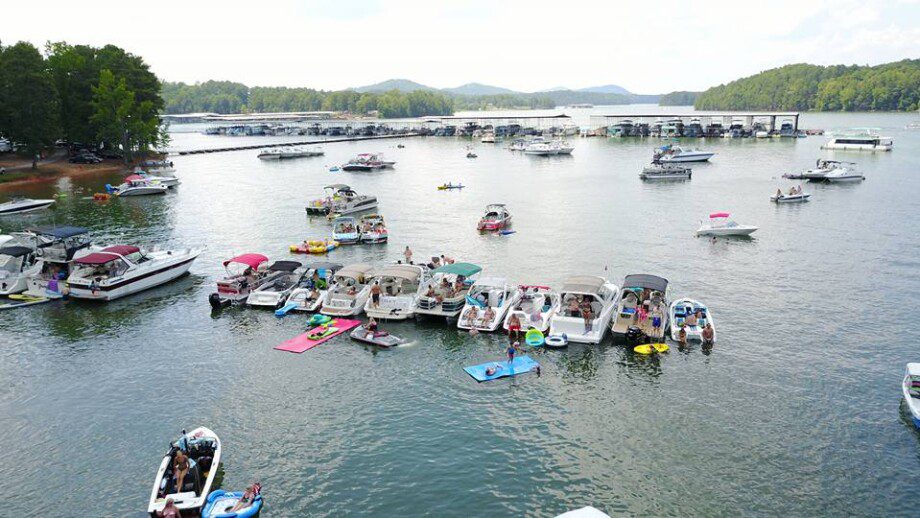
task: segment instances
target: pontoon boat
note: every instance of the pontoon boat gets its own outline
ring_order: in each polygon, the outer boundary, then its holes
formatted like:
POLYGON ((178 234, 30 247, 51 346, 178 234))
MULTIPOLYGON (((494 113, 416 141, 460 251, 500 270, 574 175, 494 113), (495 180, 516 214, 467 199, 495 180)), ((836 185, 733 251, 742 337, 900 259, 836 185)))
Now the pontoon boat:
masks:
POLYGON ((324 155, 324 151, 319 148, 291 147, 281 147, 277 148, 264 149, 258 154, 258 158, 262 160, 279 160, 306 157, 315 157, 324 155))
POLYGON ((61 298, 67 291, 65 281, 72 270, 74 258, 87 253, 86 249, 90 246, 90 242, 86 236, 89 230, 79 227, 61 226, 59 227, 45 227, 27 230, 19 239, 22 243, 36 247, 41 269, 36 273, 28 275, 25 295, 34 297, 61 298))
MULTIPOLYGON (((223 262, 227 275, 217 281, 217 291, 209 296, 209 302, 212 307, 219 308, 234 303, 244 302, 252 289, 257 287, 265 281, 268 270, 263 270, 259 267, 269 260, 263 254, 249 253, 234 257, 223 262)), ((282 272, 270 272, 274 275, 280 275, 282 272)))
POLYGON ((692 171, 690 167, 684 166, 679 164, 657 163, 653 163, 643 168, 638 177, 644 180, 687 180, 692 178, 692 171))

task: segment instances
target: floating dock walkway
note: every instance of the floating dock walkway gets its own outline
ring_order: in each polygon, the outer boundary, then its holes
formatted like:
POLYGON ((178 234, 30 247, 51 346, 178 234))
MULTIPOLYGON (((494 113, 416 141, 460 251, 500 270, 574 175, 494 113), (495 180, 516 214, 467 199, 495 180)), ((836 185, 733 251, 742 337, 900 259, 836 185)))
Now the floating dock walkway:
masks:
POLYGON ((389 139, 418 136, 419 134, 414 132, 387 135, 365 136, 351 136, 327 138, 304 141, 273 143, 264 143, 253 145, 238 146, 179 151, 174 153, 180 155, 189 155, 237 151, 252 150, 292 146, 314 145, 321 144, 343 142, 375 140, 389 139))

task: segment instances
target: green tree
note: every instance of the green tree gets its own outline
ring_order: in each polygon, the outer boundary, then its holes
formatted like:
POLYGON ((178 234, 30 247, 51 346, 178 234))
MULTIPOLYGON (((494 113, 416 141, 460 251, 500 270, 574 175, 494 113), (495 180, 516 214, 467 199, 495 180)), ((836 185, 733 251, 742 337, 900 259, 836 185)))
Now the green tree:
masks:
MULTIPOLYGON (((50 146, 60 134, 60 127, 58 93, 41 55, 31 43, 20 42, 12 46, 0 49, 0 133, 21 144, 34 158, 45 147, 50 146)), ((37 166, 37 162, 33 157, 33 168, 37 166)))
POLYGON ((97 128, 96 138, 101 142, 110 145, 117 145, 124 154, 126 163, 133 158, 134 152, 146 152, 155 146, 165 144, 165 135, 160 125, 160 120, 156 113, 155 103, 148 99, 139 100, 138 95, 128 87, 127 78, 117 78, 109 69, 102 69, 97 87, 93 87, 93 113, 89 122, 97 128))

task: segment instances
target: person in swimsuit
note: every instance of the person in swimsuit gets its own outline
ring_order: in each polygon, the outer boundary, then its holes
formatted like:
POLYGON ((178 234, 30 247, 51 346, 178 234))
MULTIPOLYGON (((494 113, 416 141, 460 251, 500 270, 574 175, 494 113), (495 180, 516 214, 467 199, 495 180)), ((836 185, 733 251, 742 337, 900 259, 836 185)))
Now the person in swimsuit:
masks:
POLYGON ((176 493, 180 493, 183 492, 183 487, 184 479, 190 469, 190 465, 188 457, 182 450, 178 450, 175 455, 174 460, 174 472, 177 482, 176 489, 176 493))
POLYGON ((493 364, 493 365, 486 368, 485 373, 487 376, 491 376, 495 375, 498 371, 502 369, 502 366, 498 364, 493 364))
POLYGON ((413 253, 409 246, 406 246, 404 253, 406 264, 412 264, 412 259, 413 253))
POLYGON ((376 321, 373 317, 369 317, 368 321, 364 326, 368 333, 367 332, 366 338, 371 338, 375 335, 378 328, 378 325, 376 321))
POLYGON ((508 360, 509 365, 513 363, 514 358, 516 350, 516 349, 519 344, 518 342, 513 342, 508 348, 507 350, 508 360))
POLYGON ((512 343, 519 339, 519 335, 521 330, 521 323, 519 318, 516 313, 512 313, 508 323, 508 330, 509 342, 512 343))
POLYGON ((157 516, 163 518, 181 518, 181 512, 175 505, 172 498, 167 498, 164 508, 156 513, 157 516))
POLYGON ((373 308, 379 308, 379 302, 381 293, 381 289, 379 285, 379 282, 375 282, 371 289, 372 302, 373 308))
POLYGON ((702 336, 703 344, 708 345, 713 343, 714 337, 714 331, 711 324, 707 323, 701 334, 702 336))
POLYGON ((261 483, 257 482, 246 489, 239 501, 227 512, 232 513, 251 506, 256 496, 260 493, 261 487, 261 483))

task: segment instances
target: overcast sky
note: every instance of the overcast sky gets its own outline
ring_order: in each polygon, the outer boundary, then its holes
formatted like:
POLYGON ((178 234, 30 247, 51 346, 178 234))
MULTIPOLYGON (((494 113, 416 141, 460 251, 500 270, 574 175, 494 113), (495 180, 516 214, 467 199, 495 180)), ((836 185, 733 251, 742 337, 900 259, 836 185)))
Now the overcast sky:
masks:
POLYGON ((407 78, 435 87, 448 87, 474 81, 528 92, 560 86, 574 88, 615 83, 637 93, 660 93, 675 90, 699 90, 780 65, 799 62, 822 64, 875 64, 906 58, 920 58, 920 0, 912 0, 628 1, 404 0, 197 1, 76 1, 41 0, 28 2, 5 2, 0 13, 0 38, 5 45, 24 39, 42 47, 47 40, 98 45, 113 43, 143 57, 164 80, 192 82, 216 79, 239 81, 251 86, 306 86, 330 90, 364 85, 392 78, 407 78))

